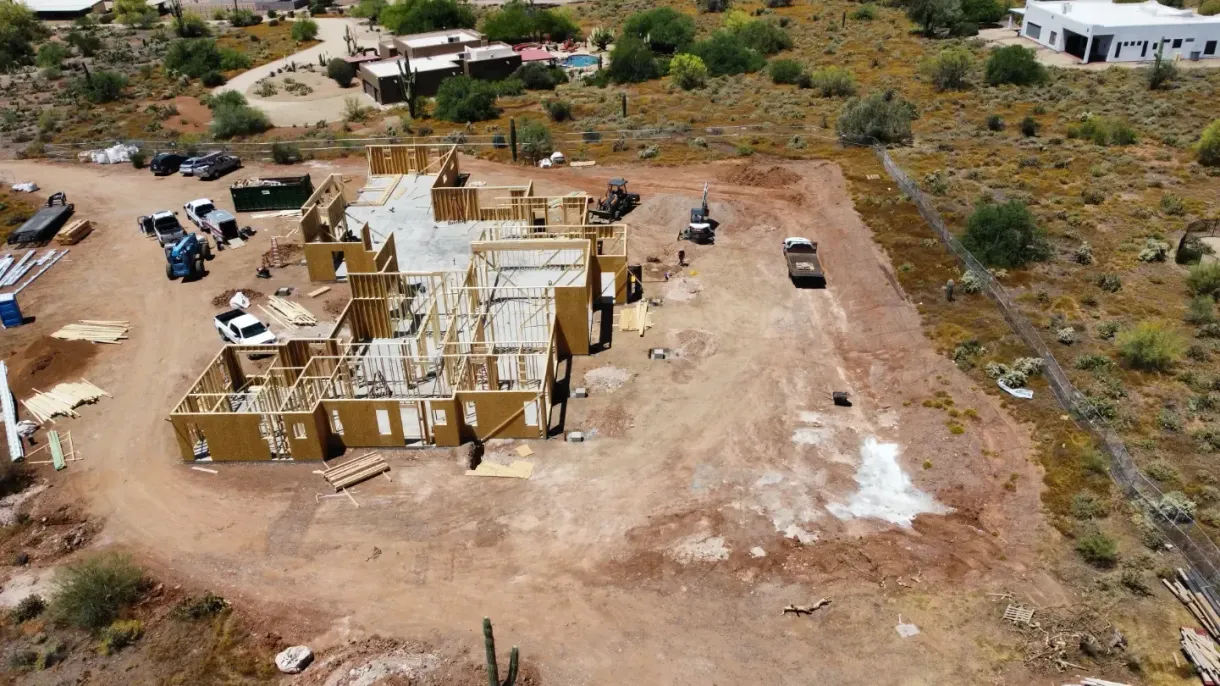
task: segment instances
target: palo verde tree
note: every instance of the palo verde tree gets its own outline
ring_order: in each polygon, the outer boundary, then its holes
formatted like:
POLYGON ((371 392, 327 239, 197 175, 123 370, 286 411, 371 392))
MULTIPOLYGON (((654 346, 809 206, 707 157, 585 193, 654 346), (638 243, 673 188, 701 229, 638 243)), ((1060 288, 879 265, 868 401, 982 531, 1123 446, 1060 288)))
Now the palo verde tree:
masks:
POLYGON ((31 64, 35 55, 34 44, 48 36, 49 32, 30 9, 23 4, 6 0, 0 0, 0 72, 7 72, 14 68, 31 64))
POLYGON ((1032 214, 1023 202, 1011 200, 1002 204, 987 202, 980 203, 968 220, 962 243, 974 256, 988 266, 1007 268, 1020 267, 1032 261, 1044 259, 1048 253, 1043 231, 1038 227, 1032 214))
POLYGON ((922 27, 923 34, 927 37, 933 37, 938 31, 950 29, 960 23, 964 19, 960 0, 913 0, 907 6, 907 15, 910 20, 922 27))
POLYGON ((633 14, 623 23, 622 36, 636 38, 647 42, 649 48, 659 53, 671 54, 682 50, 690 44, 695 34, 695 24, 693 19, 669 7, 659 7, 654 9, 633 14))
POLYGON ((474 12, 467 3, 460 3, 455 0, 400 0, 387 6, 380 11, 378 22, 392 32, 400 35, 461 28, 474 28, 476 23, 474 12))

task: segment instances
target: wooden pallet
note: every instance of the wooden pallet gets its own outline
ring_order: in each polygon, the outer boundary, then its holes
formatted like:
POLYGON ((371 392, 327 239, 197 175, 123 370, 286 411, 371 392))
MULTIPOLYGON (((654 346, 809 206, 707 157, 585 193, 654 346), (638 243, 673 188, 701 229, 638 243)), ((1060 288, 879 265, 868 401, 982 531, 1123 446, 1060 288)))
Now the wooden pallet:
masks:
POLYGON ((378 453, 374 452, 328 468, 322 472, 323 477, 331 484, 335 491, 340 491, 368 479, 389 471, 390 467, 378 453))
POLYGON ((56 243, 60 245, 74 245, 82 240, 92 232, 93 228, 90 220, 78 220, 73 222, 56 236, 56 243))

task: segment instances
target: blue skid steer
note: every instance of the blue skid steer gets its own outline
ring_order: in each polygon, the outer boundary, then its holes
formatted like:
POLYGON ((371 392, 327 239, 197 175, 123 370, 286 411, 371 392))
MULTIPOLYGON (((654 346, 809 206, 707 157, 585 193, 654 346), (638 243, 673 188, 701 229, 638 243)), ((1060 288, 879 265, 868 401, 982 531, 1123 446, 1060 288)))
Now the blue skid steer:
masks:
POLYGON ((201 277, 204 273, 204 260, 210 258, 210 246, 200 240, 197 234, 192 233, 186 235, 171 247, 167 247, 165 251, 167 260, 166 271, 167 278, 171 280, 182 278, 186 280, 201 277))

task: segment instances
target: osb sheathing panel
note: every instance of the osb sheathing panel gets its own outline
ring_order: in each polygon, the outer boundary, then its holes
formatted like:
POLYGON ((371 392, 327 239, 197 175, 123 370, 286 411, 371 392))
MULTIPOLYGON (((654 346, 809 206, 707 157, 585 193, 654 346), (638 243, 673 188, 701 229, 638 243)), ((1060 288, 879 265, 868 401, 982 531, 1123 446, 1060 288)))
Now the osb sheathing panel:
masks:
POLYGON ((377 253, 374 260, 376 272, 397 272, 398 268, 396 244, 392 233, 377 253))
POLYGON ((441 161, 436 171, 437 178, 432 187, 433 189, 454 187, 457 181, 459 170, 458 157, 455 149, 451 149, 442 156, 441 161))
POLYGON ((251 461, 270 460, 272 456, 267 442, 261 436, 259 429, 261 414, 235 414, 173 415, 171 419, 179 447, 184 461, 194 461, 193 443, 190 437, 190 429, 192 425, 198 428, 206 439, 212 461, 251 461))
POLYGON ((386 447, 401 446, 405 444, 400 415, 400 402, 396 400, 323 400, 322 404, 329 419, 334 412, 338 412, 343 431, 339 437, 345 447, 386 447), (390 434, 382 435, 379 431, 376 414, 377 410, 384 410, 388 415, 390 434))
POLYGON ((321 215, 318 207, 315 205, 308 208, 303 214, 299 222, 302 238, 302 242, 306 244, 327 238, 326 233, 322 229, 321 215))
POLYGON ((474 221, 480 218, 478 197, 476 188, 434 188, 431 192, 434 217, 436 221, 474 221))
POLYGON ((360 299, 352 301, 351 312, 349 319, 354 340, 362 341, 373 338, 393 338, 393 332, 389 314, 384 300, 368 300, 360 299))
POLYGON ((426 168, 428 163, 428 149, 409 145, 373 145, 366 148, 367 152, 369 175, 383 175, 406 174, 412 172, 418 172, 426 168))
POLYGON ((560 333, 558 344, 562 355, 589 355, 589 292, 587 286, 554 287, 556 320, 560 333))
POLYGON ((374 263, 374 254, 365 250, 361 242, 337 243, 309 243, 304 245, 303 249, 307 264, 307 269, 310 280, 314 282, 335 281, 337 277, 332 252, 342 252, 349 273, 376 271, 374 263))
POLYGON ((330 428, 325 409, 319 405, 313 413, 286 413, 282 415, 290 451, 294 460, 322 460, 328 458, 327 447, 330 442, 330 428), (296 424, 302 425, 306 433, 306 438, 297 438, 296 424))
POLYGON ((455 447, 461 445, 462 439, 461 417, 458 412, 457 403, 452 400, 429 400, 430 409, 427 423, 431 428, 434 445, 441 447, 455 447), (438 409, 446 413, 446 425, 440 425, 435 422, 435 413, 438 409))
POLYGON ((545 429, 542 425, 545 412, 539 394, 531 391, 458 391, 457 396, 458 405, 457 412, 463 428, 463 438, 485 440, 492 438, 538 438, 543 437, 545 429), (527 426, 525 421, 524 403, 538 400, 538 426, 527 426), (475 403, 476 427, 465 424, 466 402, 475 403))
MULTIPOLYGON (((616 287, 615 302, 621 304, 627 302, 628 287, 627 260, 624 256, 600 255, 595 258, 595 269, 590 273, 600 281, 600 273, 607 272, 615 274, 616 287)), ((600 284, 598 288, 600 293, 600 284)))
POLYGON ((327 223, 335 237, 338 237, 339 229, 337 228, 344 224, 345 216, 346 200, 342 194, 336 194, 329 204, 325 208, 325 212, 327 219, 327 223))

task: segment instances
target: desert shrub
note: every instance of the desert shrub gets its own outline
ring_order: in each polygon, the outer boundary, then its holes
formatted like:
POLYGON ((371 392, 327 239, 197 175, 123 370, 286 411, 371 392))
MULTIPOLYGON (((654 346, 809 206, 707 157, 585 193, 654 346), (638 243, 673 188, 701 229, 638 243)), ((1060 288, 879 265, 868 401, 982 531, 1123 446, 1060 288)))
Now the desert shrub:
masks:
POLYGON ((176 619, 187 621, 201 619, 219 614, 229 606, 228 602, 222 597, 208 591, 201 597, 187 597, 180 601, 170 612, 170 616, 176 619))
POLYGON ((1164 371, 1174 364, 1181 355, 1185 346, 1181 338, 1164 323, 1151 321, 1139 323, 1135 328, 1123 332, 1117 336, 1116 342, 1120 357, 1131 366, 1135 368, 1164 371))
POLYGON ((295 20, 292 24, 290 34, 293 39, 298 42, 304 42, 314 40, 318 32, 318 23, 312 19, 305 18, 295 20))
POLYGON ((792 7, 794 0, 764 0, 764 5, 769 8, 792 7))
POLYGON ((1032 261, 1043 259, 1047 254, 1043 231, 1038 228, 1033 216, 1024 203, 1015 199, 1002 204, 985 202, 978 205, 968 220, 966 231, 962 238, 962 244, 986 265, 1009 268, 1022 266, 1032 261))
POLYGON ((129 159, 134 169, 142 169, 145 167, 147 160, 147 154, 142 150, 138 149, 130 154, 129 159))
MULTIPOLYGON (((1200 140, 1195 148, 1198 162, 1206 166, 1220 166, 1220 119, 1217 119, 1207 126, 1202 133, 1200 140)), ((1216 0, 1220 4, 1220 0, 1216 0)))
POLYGON ((180 19, 176 17, 172 19, 171 24, 174 31, 182 39, 200 38, 211 35, 211 30, 205 19, 201 16, 193 12, 184 11, 180 19))
POLYGON ((1188 522, 1194 519, 1197 509, 1197 504, 1180 491, 1173 491, 1163 495, 1160 500, 1155 506, 1156 512, 1167 520, 1175 522, 1188 522))
POLYGON ((200 83, 205 87, 212 88, 226 84, 226 79, 219 71, 213 70, 204 74, 200 79, 200 83))
POLYGON ((271 152, 273 160, 278 164, 285 165, 294 164, 301 161, 303 157, 300 149, 297 145, 283 142, 277 142, 272 145, 271 152))
MULTIPOLYGON (((1082 241, 1081 245, 1076 248, 1073 252, 1073 260, 1078 263, 1084 265, 1092 264, 1094 260, 1093 251, 1091 245, 1086 241, 1082 241)), ((1082 197, 1086 203, 1095 204, 1100 204, 1104 199, 1104 194, 1095 202, 1091 202, 1091 197, 1083 197, 1091 189, 1082 190, 1082 197)))
POLYGON ((1105 201, 1106 195, 1104 191, 1096 187, 1089 186, 1081 190, 1081 198, 1084 203, 1090 205, 1100 205, 1105 201))
POLYGON ((875 92, 864 98, 853 98, 845 104, 836 122, 836 131, 841 139, 857 143, 872 144, 877 142, 888 143, 901 143, 911 140, 911 122, 917 115, 915 107, 894 91, 889 90, 882 92, 875 92))
POLYGON ((1077 357, 1073 365, 1076 369, 1088 371, 1101 371, 1109 369, 1113 366, 1113 361, 1108 357, 1104 355, 1089 353, 1077 357))
POLYGON ((1003 131, 1005 128, 1005 123, 1001 115, 996 114, 992 114, 987 117, 986 124, 988 129, 995 132, 1003 131))
POLYGON ((1062 344, 1066 345, 1070 345, 1074 343, 1076 339, 1076 334, 1074 328, 1070 327, 1062 327, 1056 331, 1056 340, 1062 344))
POLYGON ((1180 474, 1177 469, 1163 460, 1156 460, 1147 464, 1144 470, 1148 476, 1163 484, 1168 483, 1176 482, 1180 480, 1180 474))
POLYGON ((42 597, 36 594, 31 594, 22 599, 13 610, 10 611, 9 616, 11 621, 16 624, 20 624, 33 619, 40 615, 46 607, 46 603, 42 597))
POLYGON ((1179 216, 1185 214, 1186 208, 1182 198, 1171 193, 1167 193, 1161 196, 1160 205, 1161 209, 1166 215, 1173 216, 1179 216))
POLYGON ((697 56, 683 53, 675 55, 669 66, 669 77, 672 83, 685 90, 699 88, 705 85, 708 74, 708 70, 702 59, 697 56))
POLYGON ((327 64, 327 76, 336 82, 340 87, 345 88, 350 86, 356 75, 356 69, 352 64, 341 58, 332 58, 327 64))
POLYGON ((963 20, 962 8, 960 0, 911 0, 906 6, 907 17, 913 22, 920 25, 925 36, 931 37, 941 30, 950 29, 963 20))
POLYGON ((92 74, 91 78, 87 79, 82 78, 75 83, 75 87, 85 98, 94 103, 106 103, 115 101, 121 98, 123 94, 123 90, 127 85, 127 78, 121 74, 111 71, 97 71, 92 74))
POLYGON ((500 81, 493 82, 493 87, 498 97, 518 96, 525 93, 525 87, 521 80, 514 77, 510 77, 500 81))
POLYGON ((1187 286, 1193 295, 1207 295, 1213 298, 1220 297, 1220 262, 1211 262, 1194 265, 1190 268, 1187 278, 1187 286))
POLYGON ((691 45, 689 52, 700 57, 707 67, 710 75, 715 76, 732 75, 756 72, 766 64, 766 60, 761 53, 747 46, 735 33, 725 30, 717 30, 708 38, 691 45))
POLYGON ((71 52, 69 47, 63 43, 56 41, 50 41, 41 45, 38 50, 36 60, 36 64, 44 69, 51 68, 60 68, 64 60, 70 56, 71 52))
POLYGON ((1150 67, 1147 76, 1148 85, 1151 90, 1155 90, 1165 88, 1172 81, 1178 77, 1178 68, 1174 62, 1163 58, 1163 49, 1157 51, 1153 63, 1150 67))
POLYGON ((88 630, 97 630, 113 622, 122 610, 140 598, 143 572, 134 565, 128 556, 115 553, 102 553, 59 569, 56 574, 51 602, 51 612, 57 620, 88 630))
POLYGON ((553 90, 556 86, 568 82, 567 77, 563 69, 556 67, 549 67, 536 61, 521 66, 513 73, 513 78, 518 79, 527 90, 553 90))
POLYGON ((1097 335, 1104 340, 1109 340, 1114 338, 1120 327, 1117 322, 1110 321, 1108 322, 1102 322, 1097 325, 1096 328, 1097 335))
POLYGON ((1220 14, 1220 0, 1206 0, 1197 8, 1198 14, 1205 16, 1212 16, 1220 14))
POLYGON ((1040 126, 1036 120, 1031 116, 1027 116, 1020 122, 1020 129, 1022 134, 1027 137, 1033 137, 1037 135, 1040 126))
POLYGON ((526 158, 534 162, 550 155, 553 151, 553 145, 550 131, 542 122, 531 119, 525 119, 518 127, 518 138, 522 151, 526 158))
POLYGON ((695 34, 695 24, 692 18, 669 7, 659 7, 654 9, 634 14, 627 18, 623 25, 622 35, 648 41, 648 45, 651 49, 661 53, 670 54, 681 51, 691 43, 695 34))
POLYGON ((48 29, 24 3, 16 2, 0 2, 0 72, 6 72, 16 67, 27 65, 33 60, 35 54, 33 44, 49 35, 48 29))
POLYGON ((661 75, 660 67, 654 55, 642 39, 632 36, 625 35, 617 41, 610 55, 610 65, 607 71, 609 79, 617 83, 638 83, 657 78, 661 75))
POLYGON ((805 72, 803 66, 795 60, 789 59, 777 59, 770 62, 768 66, 768 73, 774 84, 795 84, 799 78, 805 72))
POLYGON ((458 28, 475 28, 476 18, 472 9, 467 3, 460 3, 455 0, 400 0, 386 6, 379 14, 378 19, 379 23, 395 34, 410 34, 458 28))
POLYGON ((963 17, 967 22, 978 24, 986 24, 999 22, 1006 15, 1008 4, 995 0, 961 0, 961 6, 963 17))
POLYGON ((1145 239, 1145 246, 1137 256, 1140 261, 1153 263, 1166 261, 1170 247, 1168 243, 1152 238, 1145 239))
POLYGON ((763 55, 772 55, 793 46, 792 38, 786 32, 776 24, 762 19, 757 19, 748 22, 733 32, 743 45, 763 55))
POLYGON ((1118 547, 1115 541, 1100 531, 1094 531, 1079 538, 1076 544, 1076 550, 1086 562, 1095 566, 1105 568, 1112 567, 1118 558, 1118 547))
POLYGON ((98 648, 98 652, 103 655, 111 655, 132 644, 143 635, 143 624, 138 620, 118 620, 103 629, 100 635, 101 641, 98 648))
POLYGON ((261 23, 262 17, 251 10, 243 8, 239 8, 229 12, 227 18, 230 24, 235 27, 240 27, 253 26, 261 23))
POLYGON ((589 39, 599 50, 603 51, 614 41, 614 33, 608 29, 601 27, 597 27, 591 31, 589 39))
POLYGON ((1103 274, 1096 278, 1095 282, 1098 287, 1102 290, 1109 293, 1115 293, 1122 289, 1122 283, 1120 277, 1116 274, 1108 273, 1103 274))
POLYGON ((1184 320, 1193 324, 1208 324, 1215 321, 1215 299, 1210 295, 1197 295, 1191 298, 1187 305, 1187 311, 1184 316, 1184 320))
POLYGON ((212 99, 213 120, 209 131, 217 138, 223 139, 259 133, 271 128, 271 123, 265 112, 249 105, 241 94, 234 91, 228 91, 212 99))
POLYGON ((1093 493, 1085 491, 1081 491, 1076 494, 1071 501, 1070 508, 1071 515, 1075 518, 1081 520, 1086 520, 1104 517, 1107 513, 1108 509, 1107 504, 1093 493))
POLYGON ((706 13, 715 13, 727 11, 731 5, 731 0, 696 0, 696 6, 699 11, 706 13))
POLYGON ((1034 50, 1015 45, 997 48, 990 55, 985 66, 985 80, 990 85, 1012 84, 1021 86, 1042 83, 1048 78, 1046 68, 1036 61, 1034 50))
POLYGON ((435 116, 440 119, 457 123, 464 123, 494 119, 498 114, 495 88, 489 83, 462 76, 454 76, 443 81, 436 96, 435 116))
POLYGON ((198 38, 176 40, 171 43, 163 61, 166 71, 171 74, 180 74, 195 78, 201 78, 210 72, 228 71, 247 68, 250 63, 249 58, 241 52, 232 49, 218 48, 215 40, 198 38))
POLYGON ((925 67, 925 72, 938 90, 962 90, 968 87, 967 77, 970 71, 973 61, 968 50, 958 47, 951 47, 941 51, 938 56, 928 63, 925 67))
POLYGON ((659 156, 660 152, 659 146, 654 144, 650 144, 638 151, 637 156, 640 159, 651 159, 659 156))
POLYGON ((552 121, 557 122, 562 122, 570 120, 573 118, 571 102, 561 100, 545 100, 542 104, 544 109, 552 121))
POLYGON ((518 0, 510 0, 499 9, 490 13, 484 20, 482 30, 490 40, 515 43, 539 39, 546 33, 555 41, 563 41, 580 33, 579 27, 567 11, 546 9, 518 0))
POLYGON ((1176 433, 1181 431, 1183 427, 1181 418, 1174 412, 1166 408, 1161 410, 1157 416, 1157 425, 1162 429, 1168 432, 1176 433))
MULTIPOLYGON (((818 91, 822 97, 849 97, 855 94, 856 86, 854 75, 848 69, 832 66, 817 70, 810 75, 810 86, 818 91)), ((901 112, 893 111, 889 114, 901 116, 901 112)), ((910 112, 914 113, 913 105, 910 112)))
POLYGON ((1133 129, 1126 123, 1119 120, 1104 117, 1090 116, 1079 124, 1068 127, 1068 137, 1088 140, 1099 146, 1120 145, 1129 145, 1136 142, 1137 137, 1133 129))

